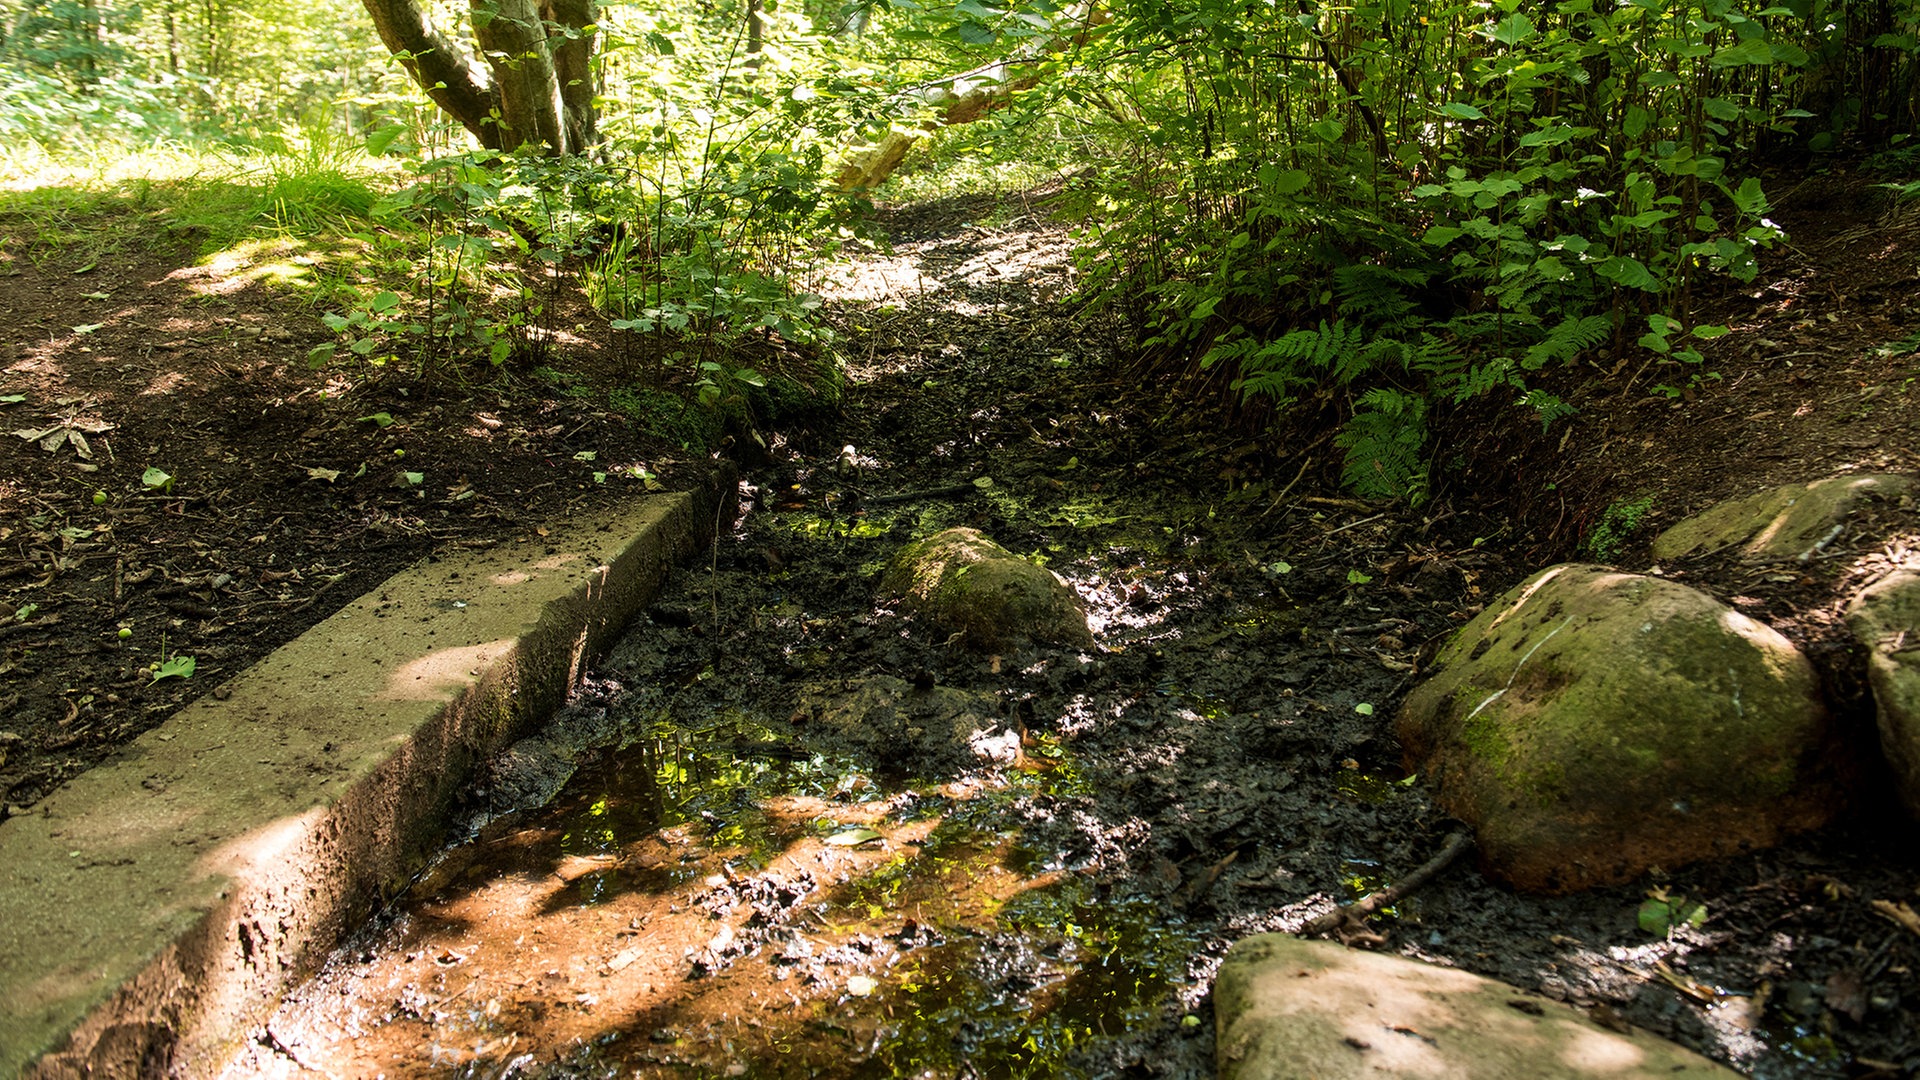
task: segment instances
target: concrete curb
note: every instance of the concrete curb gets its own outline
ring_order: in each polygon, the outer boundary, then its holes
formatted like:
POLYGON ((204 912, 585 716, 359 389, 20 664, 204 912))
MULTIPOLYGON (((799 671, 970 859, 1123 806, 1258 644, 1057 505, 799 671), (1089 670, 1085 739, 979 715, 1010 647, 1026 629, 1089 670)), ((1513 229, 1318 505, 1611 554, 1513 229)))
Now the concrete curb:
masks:
POLYGON ((712 492, 655 497, 625 509, 554 524, 544 545, 519 544, 439 558, 398 574, 44 801, 35 813, 0 824, 0 1076, 206 1076, 217 1072, 238 1048, 238 1040, 382 898, 404 883, 440 841, 445 816, 475 764, 553 712, 581 671, 656 592, 667 570, 711 536, 716 499, 732 491, 724 476, 712 492))

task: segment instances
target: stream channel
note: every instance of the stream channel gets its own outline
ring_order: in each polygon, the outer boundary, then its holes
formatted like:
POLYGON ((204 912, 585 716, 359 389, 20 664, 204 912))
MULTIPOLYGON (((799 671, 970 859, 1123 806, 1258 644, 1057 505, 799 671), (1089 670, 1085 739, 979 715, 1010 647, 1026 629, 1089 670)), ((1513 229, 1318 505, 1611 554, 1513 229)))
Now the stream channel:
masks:
MULTIPOLYGON (((856 362, 843 414, 814 434, 769 437, 770 461, 748 470, 739 517, 707 555, 683 569, 544 731, 512 748, 472 789, 458 842, 270 1019, 233 1075, 373 1077, 1072 1077, 1213 1075, 1212 975, 1227 945, 1257 931, 1288 930, 1429 860, 1454 827, 1401 769, 1389 721, 1425 650, 1531 568, 1501 562, 1502 521, 1371 507, 1243 465, 1251 441, 1155 421, 1117 348, 1118 328, 1090 329, 1047 300, 1069 274, 1062 233, 946 224, 909 236, 838 282, 856 362), (903 543, 953 525, 970 525, 1060 574, 1086 601, 1097 645, 985 654, 873 599, 879 572, 903 543)), ((1882 875, 1830 838, 1676 876, 1667 886, 1706 901, 1716 920, 1654 936, 1635 924, 1646 884, 1548 901, 1512 895, 1461 862, 1374 924, 1381 949, 1483 972, 1644 1025, 1758 1076, 1862 1075, 1819 1001, 1857 944, 1827 927, 1819 883, 1882 875)))

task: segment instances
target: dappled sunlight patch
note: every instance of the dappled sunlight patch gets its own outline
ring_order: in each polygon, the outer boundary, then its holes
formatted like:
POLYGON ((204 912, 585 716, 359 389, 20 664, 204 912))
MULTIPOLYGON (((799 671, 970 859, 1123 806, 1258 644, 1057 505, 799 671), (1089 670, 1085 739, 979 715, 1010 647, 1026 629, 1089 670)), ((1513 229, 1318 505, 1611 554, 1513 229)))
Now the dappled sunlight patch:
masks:
POLYGON ((284 237, 244 241, 209 256, 200 267, 184 269, 169 277, 177 280, 199 277, 190 287, 202 295, 225 295, 257 284, 302 289, 314 287, 313 270, 320 261, 307 241, 284 237))
POLYGON ((187 375, 177 371, 168 371, 155 377, 139 392, 141 396, 168 395, 190 383, 187 375))

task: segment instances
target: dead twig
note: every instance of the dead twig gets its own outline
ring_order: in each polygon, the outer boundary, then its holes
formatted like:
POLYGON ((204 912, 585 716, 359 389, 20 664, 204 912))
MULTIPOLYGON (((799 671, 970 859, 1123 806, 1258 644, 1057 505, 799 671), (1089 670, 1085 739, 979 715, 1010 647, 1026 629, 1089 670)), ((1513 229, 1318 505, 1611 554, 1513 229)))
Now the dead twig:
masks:
POLYGON ((1310 920, 1299 929, 1298 934, 1306 935, 1335 932, 1344 940, 1353 939, 1379 941, 1379 936, 1366 929, 1366 920, 1379 911, 1397 903, 1422 887, 1447 867, 1472 846, 1471 834, 1463 830, 1451 834, 1440 852, 1427 862, 1390 887, 1369 893, 1353 904, 1341 907, 1310 920))

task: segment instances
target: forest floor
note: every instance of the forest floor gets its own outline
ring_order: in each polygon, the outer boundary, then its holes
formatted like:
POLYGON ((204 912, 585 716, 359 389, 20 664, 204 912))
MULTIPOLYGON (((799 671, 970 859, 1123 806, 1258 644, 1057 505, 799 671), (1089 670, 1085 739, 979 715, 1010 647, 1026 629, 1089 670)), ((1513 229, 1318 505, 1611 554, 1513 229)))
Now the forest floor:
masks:
MULTIPOLYGON (((1920 216, 1875 201, 1871 177, 1825 175, 1777 182, 1778 219, 1792 235, 1760 280, 1705 301, 1707 317, 1734 327, 1691 372, 1601 354, 1567 371, 1561 391, 1581 412, 1545 435, 1522 416, 1444 445, 1433 500, 1418 511, 1360 503, 1338 491, 1328 445, 1228 430, 1166 396, 1130 357, 1125 326, 1074 318, 1066 232, 1024 199, 974 198, 882 211, 894 244, 830 284, 852 361, 846 413, 768 434, 767 458, 746 464, 754 511, 701 574, 690 571, 606 667, 608 681, 699 690, 759 716, 774 704, 749 682, 709 687, 715 668, 739 661, 790 682, 883 674, 997 695, 1039 758, 1069 757, 1086 785, 1030 791, 1013 805, 1036 864, 1085 876, 1110 910, 1124 894, 1181 914, 1174 1008, 1078 1063, 1087 1074, 1204 1075, 1212 1052, 1203 991, 1223 944, 1259 929, 1290 928, 1353 885, 1417 866, 1444 838, 1445 820, 1404 787, 1386 722, 1427 648, 1530 570, 1583 554, 1641 566, 1653 531, 1724 497, 1849 470, 1920 471, 1920 216), (1017 550, 1044 555, 1088 598, 1109 654, 1075 663, 932 647, 868 610, 871 570, 902 537, 935 523, 978 524, 1017 550), (1615 547, 1591 547, 1603 522, 1615 547)), ((28 813, 53 788, 406 564, 446 546, 531 544, 566 513, 700 476, 706 459, 648 435, 604 402, 626 373, 590 333, 559 336, 540 370, 357 380, 303 362, 325 331, 272 284, 268 256, 207 261, 149 240, 132 217, 98 223, 88 244, 48 245, 26 220, 0 222, 0 419, 0 507, 0 814, 28 813)), ((1871 899, 1913 897, 1916 857, 1872 808, 1845 826, 1767 854, 1684 871, 1658 884, 1708 903, 1710 922, 1651 941, 1633 925, 1642 887, 1555 901, 1517 899, 1464 869, 1429 887, 1400 947, 1620 1014, 1760 1075, 1909 1075, 1920 1062, 1920 939, 1874 916, 1871 899)), ((1912 555, 1909 521, 1862 539, 1857 560, 1777 581, 1745 606, 1819 650, 1847 677, 1833 612, 1845 584, 1912 555)), ((966 769, 939 747, 886 747, 804 730, 784 714, 724 739, 776 739, 953 779, 966 769)), ((1692 578, 1732 600, 1752 590, 1743 568, 1701 566, 1692 578)), ((1027 1007, 1048 982, 999 955, 1027 1007)))

